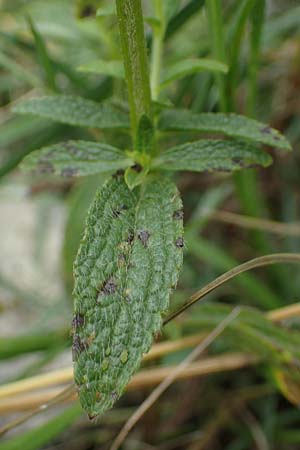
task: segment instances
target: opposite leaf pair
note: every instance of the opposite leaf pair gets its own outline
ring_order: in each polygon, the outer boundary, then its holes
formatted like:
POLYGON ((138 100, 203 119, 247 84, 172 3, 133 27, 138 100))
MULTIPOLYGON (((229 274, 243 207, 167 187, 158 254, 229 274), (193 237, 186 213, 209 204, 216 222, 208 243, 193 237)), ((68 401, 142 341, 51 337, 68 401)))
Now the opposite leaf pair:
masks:
MULTIPOLYGON (((155 150, 151 157, 149 149, 153 144, 154 131, 151 122, 144 115, 140 121, 135 151, 125 151, 106 144, 84 141, 71 141, 46 147, 27 156, 23 162, 23 167, 26 169, 52 173, 56 175, 69 176, 84 176, 134 166, 137 162, 146 172, 138 176, 128 169, 125 179, 131 189, 143 181, 145 173, 152 169, 159 169, 173 171, 179 170, 206 171, 234 171, 242 168, 260 165, 266 167, 272 162, 271 156, 259 149, 256 144, 264 144, 286 150, 290 150, 290 145, 282 135, 273 129, 252 119, 233 114, 209 113, 194 114, 188 111, 170 110, 161 112, 158 122, 157 131, 161 133, 180 132, 178 131, 217 134, 222 134, 234 140, 212 139, 203 139, 174 147, 160 153, 155 150)), ((98 128, 105 130, 118 130, 129 131, 129 120, 125 108, 112 102, 98 103, 78 97, 66 96, 55 96, 32 99, 16 105, 14 111, 20 113, 28 113, 74 125, 98 128)))

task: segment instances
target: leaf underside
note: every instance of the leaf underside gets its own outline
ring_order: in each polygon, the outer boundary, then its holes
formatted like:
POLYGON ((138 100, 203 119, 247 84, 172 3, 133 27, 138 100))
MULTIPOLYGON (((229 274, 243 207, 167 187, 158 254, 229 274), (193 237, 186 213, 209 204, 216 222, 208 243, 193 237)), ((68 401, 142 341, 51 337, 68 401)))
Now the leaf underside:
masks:
POLYGON ((88 214, 85 233, 74 266, 75 288, 75 313, 73 321, 73 346, 74 374, 81 404, 91 417, 96 416, 112 406, 122 393, 131 377, 140 365, 143 354, 147 352, 152 344, 153 335, 161 329, 161 314, 168 309, 170 290, 176 285, 182 262, 183 239, 182 204, 176 186, 169 180, 158 175, 149 175, 141 186, 132 191, 129 190, 122 176, 116 176, 109 180, 97 194, 88 214))
POLYGON ((162 112, 158 125, 161 131, 177 131, 213 133, 218 133, 239 139, 248 140, 258 143, 264 144, 284 150, 291 150, 291 146, 285 137, 276 130, 267 125, 247 117, 235 114, 213 113, 202 113, 198 114, 185 110, 171 110, 162 112))
POLYGON ((169 149, 160 155, 155 162, 155 165, 164 170, 183 170, 203 172, 204 171, 233 171, 251 167, 262 166, 266 167, 271 164, 272 160, 271 156, 260 149, 248 143, 235 141, 211 140, 204 140, 188 143, 169 149))
POLYGON ((45 147, 29 154, 22 162, 21 169, 28 170, 35 172, 53 174, 67 177, 76 176, 84 176, 128 167, 133 162, 125 154, 124 152, 110 145, 95 142, 81 141, 68 141, 45 147))
POLYGON ((78 96, 58 95, 56 96, 47 96, 29 99, 18 103, 12 108, 13 112, 24 114, 30 114, 51 119, 55 121, 71 125, 104 129, 129 129, 129 123, 128 115, 114 104, 109 102, 98 103, 78 96))

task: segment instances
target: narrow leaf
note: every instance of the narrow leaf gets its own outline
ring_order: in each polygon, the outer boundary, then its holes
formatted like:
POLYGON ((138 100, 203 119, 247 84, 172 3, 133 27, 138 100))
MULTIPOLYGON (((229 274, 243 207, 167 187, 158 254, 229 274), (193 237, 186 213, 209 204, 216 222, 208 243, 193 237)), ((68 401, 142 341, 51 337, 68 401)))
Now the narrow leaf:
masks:
POLYGON ((121 150, 106 144, 84 141, 68 141, 42 148, 31 153, 24 159, 21 165, 22 169, 35 172, 46 173, 68 177, 77 176, 84 176, 128 167, 133 162, 121 150))
POLYGON ((185 110, 173 110, 171 111, 164 111, 161 116, 159 123, 159 128, 163 131, 187 131, 213 133, 219 133, 224 135, 241 139, 246 139, 251 141, 268 145, 284 150, 292 150, 288 140, 276 130, 267 125, 241 115, 234 114, 212 113, 202 113, 198 114, 185 110))
POLYGON ((54 65, 49 56, 47 48, 43 38, 39 31, 35 26, 29 15, 28 15, 27 20, 32 34, 34 39, 38 60, 44 71, 45 76, 47 84, 52 91, 58 91, 55 76, 56 76, 55 69, 54 65))
POLYGON ((132 375, 139 367, 143 354, 149 351, 154 336, 161 328, 161 314, 168 309, 170 290, 176 285, 182 262, 183 233, 182 214, 182 204, 176 186, 167 178, 156 175, 148 176, 142 185, 132 191, 129 190, 122 176, 116 176, 107 182, 97 194, 88 214, 85 233, 74 265, 75 285, 75 313, 73 321, 73 345, 74 375, 82 405, 90 417, 94 417, 112 406, 122 393, 132 375))
POLYGON ((55 121, 77 126, 98 128, 103 129, 125 129, 129 128, 129 122, 127 114, 115 105, 109 102, 99 103, 76 96, 48 96, 29 99, 16 104, 13 108, 13 112, 24 114, 30 114, 51 119, 55 121))
POLYGON ((124 70, 122 61, 115 60, 107 61, 98 59, 85 64, 78 67, 78 71, 90 73, 106 75, 111 76, 118 78, 124 79, 124 70))
POLYGON ((236 141, 210 140, 202 140, 184 144, 167 150, 157 158, 154 164, 165 170, 187 170, 200 172, 205 171, 233 171, 245 168, 254 167, 258 165, 265 167, 271 164, 272 160, 271 156, 252 145, 236 141))
POLYGON ((29 71, 23 66, 18 63, 13 59, 1 51, 0 52, 0 67, 5 69, 13 74, 13 76, 22 81, 34 87, 39 87, 41 83, 38 77, 30 71, 29 71))
POLYGON ((70 407, 55 417, 40 425, 34 429, 28 430, 17 436, 13 436, 8 440, 1 443, 1 450, 38 450, 42 448, 47 444, 72 425, 81 414, 81 410, 79 404, 77 403, 70 407))
POLYGON ((192 74, 203 71, 209 71, 216 72, 227 73, 228 69, 227 65, 219 61, 210 59, 185 59, 187 60, 180 61, 176 63, 166 70, 163 76, 163 80, 161 84, 161 88, 165 87, 172 82, 178 79, 186 76, 192 74))

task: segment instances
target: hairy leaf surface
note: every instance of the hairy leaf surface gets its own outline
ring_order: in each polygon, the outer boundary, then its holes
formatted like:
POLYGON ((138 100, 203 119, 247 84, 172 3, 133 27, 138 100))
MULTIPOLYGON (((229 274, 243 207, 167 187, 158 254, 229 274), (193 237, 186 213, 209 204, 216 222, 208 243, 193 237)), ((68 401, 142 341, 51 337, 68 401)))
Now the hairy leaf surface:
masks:
POLYGON ((254 146, 243 142, 234 141, 212 140, 204 140, 188 143, 169 149, 160 155, 156 160, 154 164, 160 168, 166 170, 187 170, 200 172, 205 171, 233 171, 260 165, 265 167, 271 164, 272 160, 271 156, 254 146))
POLYGON ((128 115, 114 104, 108 102, 98 103, 78 96, 58 95, 56 96, 49 96, 34 98, 22 101, 16 104, 13 108, 13 112, 25 114, 30 114, 51 119, 55 121, 71 125, 104 129, 125 129, 129 128, 129 122, 128 115))
POLYGON ((234 114, 214 113, 202 113, 198 114, 185 110, 172 110, 170 111, 164 111, 161 116, 159 123, 159 128, 163 131, 190 131, 195 132, 218 133, 231 137, 255 142, 275 147, 284 150, 292 150, 288 140, 276 130, 267 125, 241 115, 234 114))
POLYGON ((132 375, 139 367, 143 354, 148 351, 152 343, 153 335, 159 331, 161 326, 161 314, 168 309, 170 289, 176 285, 182 262, 183 239, 182 204, 176 186, 165 177, 157 175, 149 175, 143 184, 132 191, 128 188, 122 176, 116 176, 107 182, 97 194, 88 214, 85 233, 74 265, 75 287, 75 313, 73 321, 73 345, 74 375, 83 408, 93 417, 110 408, 122 393, 132 375))
POLYGON ((46 173, 68 177, 75 176, 84 176, 128 167, 133 161, 126 156, 124 152, 110 145, 95 142, 81 141, 67 141, 42 148, 31 153, 23 160, 21 167, 26 170, 30 170, 35 172, 46 173))

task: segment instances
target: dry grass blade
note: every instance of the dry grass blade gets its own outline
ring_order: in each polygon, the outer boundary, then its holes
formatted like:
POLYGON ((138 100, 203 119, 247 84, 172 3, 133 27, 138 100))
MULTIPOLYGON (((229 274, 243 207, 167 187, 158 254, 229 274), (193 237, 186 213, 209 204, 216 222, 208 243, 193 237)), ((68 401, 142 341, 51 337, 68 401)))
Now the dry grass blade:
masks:
POLYGON ((12 421, 7 424, 0 429, 0 436, 4 435, 8 431, 22 424, 34 416, 67 399, 71 397, 75 393, 75 388, 74 384, 72 384, 59 393, 54 397, 46 403, 44 403, 39 406, 34 410, 18 419, 12 421))
POLYGON ((110 450, 118 450, 130 431, 146 412, 184 370, 206 349, 211 345, 211 344, 240 313, 240 308, 236 307, 196 348, 178 365, 174 369, 150 395, 141 405, 126 423, 116 438, 111 447, 110 450))
POLYGON ((258 218, 234 213, 221 210, 223 211, 217 211, 209 212, 209 216, 210 218, 223 223, 234 225, 244 228, 249 229, 259 230, 283 236, 300 237, 300 223, 287 223, 279 222, 271 220, 258 218))
MULTIPOLYGON (((178 375, 177 379, 189 379, 195 377, 203 376, 221 372, 236 370, 259 363, 260 359, 254 355, 245 353, 229 353, 223 355, 204 358, 200 361, 192 364, 178 375)), ((54 397, 62 392, 63 387, 58 388, 53 388, 35 391, 26 391, 20 395, 11 395, 3 397, 0 401, 0 414, 28 410, 50 401, 54 397)), ((130 391, 154 386, 162 381, 174 370, 174 366, 168 366, 151 369, 142 370, 135 375, 127 386, 127 390, 130 391)), ((73 396, 68 399, 76 399, 75 390, 73 396)), ((70 382, 72 379, 72 372, 70 368, 70 382)), ((55 378, 51 384, 55 384, 55 378)))
MULTIPOLYGON (((0 386, 0 399, 9 396, 28 391, 33 390, 47 386, 62 384, 72 381, 73 375, 73 370, 70 366, 66 368, 54 371, 48 373, 35 376, 15 382, 10 383, 6 385, 0 386)), ((149 353, 144 356, 144 361, 151 361, 170 353, 187 348, 192 347, 202 341, 206 335, 201 333, 176 340, 164 342, 153 345, 153 346, 149 353)))

